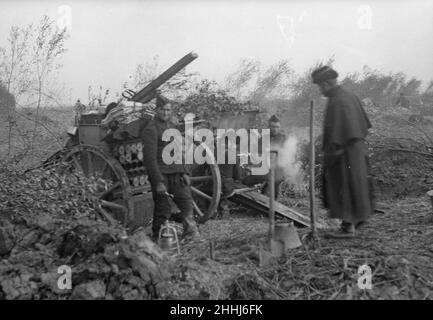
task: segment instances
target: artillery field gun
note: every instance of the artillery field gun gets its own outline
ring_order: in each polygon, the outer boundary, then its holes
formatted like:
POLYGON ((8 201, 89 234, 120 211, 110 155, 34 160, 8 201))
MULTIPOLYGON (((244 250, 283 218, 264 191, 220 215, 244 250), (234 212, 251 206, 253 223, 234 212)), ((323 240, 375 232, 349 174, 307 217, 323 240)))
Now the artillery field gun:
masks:
MULTIPOLYGON (((92 196, 97 198, 99 205, 98 210, 103 217, 113 223, 117 220, 121 222, 130 230, 149 226, 152 220, 154 207, 151 188, 143 161, 143 154, 146 150, 146 146, 142 144, 139 133, 154 116, 153 108, 146 104, 156 97, 158 88, 199 56, 193 53, 189 53, 138 92, 127 90, 122 95, 125 99, 113 107, 108 106, 107 110, 81 114, 76 121, 76 126, 68 130, 69 140, 64 149, 57 152, 41 164, 45 168, 53 167, 63 174, 81 173, 96 183, 96 188, 92 196), (139 117, 120 126, 111 116, 117 112, 122 112, 129 108, 139 112, 139 117)), ((225 170, 224 166, 220 166, 213 160, 201 165, 196 164, 190 165, 191 181, 191 188, 194 200, 194 208, 196 220, 202 223, 215 216, 220 201, 222 185, 220 167, 225 170)), ((244 193, 240 192, 232 192, 235 201, 264 212, 268 209, 267 197, 252 191, 244 193)), ((308 225, 308 218, 282 205, 281 211, 275 212, 302 225, 308 225)), ((214 157, 212 153, 206 152, 207 156, 214 157)), ((252 118, 251 114, 247 116, 250 122, 252 118)))
MULTIPOLYGON (((64 149, 57 152, 43 163, 44 168, 55 167, 58 171, 70 173, 78 171, 97 182, 99 187, 94 194, 99 200, 99 210, 105 219, 114 221, 113 218, 120 221, 126 226, 131 229, 141 226, 149 226, 153 215, 153 204, 151 188, 143 161, 143 153, 147 150, 139 138, 139 132, 153 117, 153 110, 147 103, 156 97, 158 88, 168 80, 198 57, 195 53, 189 53, 178 61, 138 92, 128 90, 121 95, 126 99, 117 105, 116 110, 83 113, 76 121, 76 126, 68 130, 69 140, 64 149), (109 115, 122 109, 131 108, 139 112, 140 117, 119 127, 113 127, 109 115)), ((204 165, 191 168, 192 175, 191 179, 193 195, 196 200, 195 207, 196 218, 200 222, 204 222, 215 214, 219 202, 221 187, 221 181, 217 165, 204 165)))

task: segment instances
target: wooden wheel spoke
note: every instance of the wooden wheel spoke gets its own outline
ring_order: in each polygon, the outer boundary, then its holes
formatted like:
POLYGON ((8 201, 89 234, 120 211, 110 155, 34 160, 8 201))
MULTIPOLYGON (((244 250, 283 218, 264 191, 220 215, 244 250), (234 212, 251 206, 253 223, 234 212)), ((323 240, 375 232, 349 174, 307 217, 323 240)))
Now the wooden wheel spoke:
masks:
POLYGON ((74 155, 76 154, 72 155, 72 158, 74 163, 77 170, 82 172, 83 173, 84 173, 83 169, 76 155, 74 155))
POLYGON ((92 153, 90 152, 86 152, 87 163, 88 175, 91 176, 94 171, 93 170, 92 153))
POLYGON ((107 168, 110 168, 111 169, 106 161, 105 163, 104 161, 104 164, 100 172, 101 172, 101 175, 100 175, 103 179, 105 176, 105 172, 107 168))
POLYGON ((126 226, 134 216, 129 211, 133 210, 131 198, 133 195, 130 188, 127 174, 120 164, 113 158, 113 156, 98 146, 84 145, 75 146, 62 156, 61 165, 67 169, 68 176, 72 177, 76 179, 80 179, 79 175, 75 174, 79 172, 91 180, 85 180, 90 191, 88 195, 98 203, 97 209, 99 216, 111 223, 116 223, 121 222, 126 226))
POLYGON ((194 177, 190 177, 191 182, 197 182, 208 181, 212 180, 212 176, 194 176, 196 177, 192 176, 194 177))
POLYGON ((115 225, 116 224, 116 220, 111 216, 111 214, 104 209, 103 209, 101 205, 100 207, 99 205, 98 210, 101 214, 111 225, 115 225))
POLYGON ((203 198, 207 199, 208 201, 212 201, 212 197, 203 192, 196 188, 192 186, 191 187, 192 192, 203 198))
POLYGON ((123 210, 125 212, 127 212, 127 208, 124 206, 119 204, 104 200, 100 200, 102 206, 104 206, 109 208, 123 210))
POLYGON ((98 179, 101 178, 103 179, 104 177, 104 170, 109 166, 107 162, 103 161, 104 160, 98 156, 92 155, 95 165, 93 163, 89 166, 94 173, 93 174, 94 177, 98 179), (101 166, 101 161, 102 159, 103 163, 102 169, 101 166))
POLYGON ((201 217, 205 216, 204 215, 200 208, 199 208, 197 204, 193 199, 193 204, 195 212, 201 217))
POLYGON ((98 195, 99 199, 101 199, 108 195, 109 194, 117 188, 121 186, 121 183, 119 182, 114 183, 111 187, 110 187, 106 190, 99 194, 98 195))
POLYGON ((196 143, 197 146, 202 145, 206 151, 206 156, 208 161, 207 164, 200 165, 196 164, 191 166, 190 170, 191 174, 191 191, 195 200, 193 204, 195 216, 198 222, 202 223, 215 216, 221 195, 221 180, 219 168, 215 161, 214 153, 204 144, 200 143, 196 143))

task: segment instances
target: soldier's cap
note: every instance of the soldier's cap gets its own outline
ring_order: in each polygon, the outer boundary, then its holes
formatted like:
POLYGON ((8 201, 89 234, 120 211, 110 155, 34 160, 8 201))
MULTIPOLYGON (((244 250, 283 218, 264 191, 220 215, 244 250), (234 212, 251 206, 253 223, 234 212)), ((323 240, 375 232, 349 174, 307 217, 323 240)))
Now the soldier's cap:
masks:
POLYGON ((280 122, 280 119, 275 115, 273 115, 269 120, 269 122, 280 122))
POLYGON ((159 94, 156 97, 156 107, 159 108, 165 105, 170 102, 167 98, 159 94))
POLYGON ((316 84, 332 79, 338 78, 338 74, 335 70, 328 66, 324 66, 319 68, 318 68, 312 72, 311 76, 312 78, 312 82, 316 84))

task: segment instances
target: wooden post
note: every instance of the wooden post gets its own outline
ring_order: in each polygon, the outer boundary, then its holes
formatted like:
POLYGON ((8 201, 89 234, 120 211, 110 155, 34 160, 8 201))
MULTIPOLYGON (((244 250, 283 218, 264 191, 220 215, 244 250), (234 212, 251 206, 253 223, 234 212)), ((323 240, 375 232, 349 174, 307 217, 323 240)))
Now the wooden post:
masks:
POLYGON ((270 153, 270 163, 269 180, 268 180, 270 190, 269 195, 269 236, 270 240, 274 238, 275 228, 275 213, 274 209, 275 189, 275 177, 274 164, 276 160, 277 159, 273 159, 278 156, 277 151, 271 150, 270 153))
POLYGON ((314 121, 314 102, 312 99, 310 102, 310 179, 309 183, 310 189, 310 210, 311 230, 311 234, 314 238, 316 236, 315 215, 315 207, 314 203, 315 195, 315 156, 314 121))

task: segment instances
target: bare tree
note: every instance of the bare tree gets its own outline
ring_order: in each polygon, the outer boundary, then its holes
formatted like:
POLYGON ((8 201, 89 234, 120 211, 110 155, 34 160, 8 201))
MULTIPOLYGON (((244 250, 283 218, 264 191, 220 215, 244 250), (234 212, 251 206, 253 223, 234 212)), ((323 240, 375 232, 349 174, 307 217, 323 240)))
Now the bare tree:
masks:
POLYGON ((36 79, 35 88, 37 99, 34 132, 31 147, 31 153, 33 157, 34 144, 38 125, 39 123, 38 118, 42 100, 44 96, 45 87, 48 83, 50 74, 62 67, 57 60, 66 52, 65 41, 67 38, 66 28, 59 30, 56 25, 55 21, 44 15, 41 20, 36 30, 36 38, 32 49, 33 53, 32 58, 36 79))
POLYGON ((265 98, 269 97, 271 95, 275 95, 280 98, 286 98, 289 94, 291 80, 294 73, 289 60, 283 59, 272 65, 262 74, 260 76, 256 84, 256 86, 250 98, 253 101, 259 102, 265 98))
POLYGON ((290 92, 290 85, 294 73, 289 60, 284 59, 279 61, 274 64, 269 66, 265 70, 258 60, 243 58, 240 61, 238 69, 226 78, 226 89, 238 99, 243 95, 245 99, 249 100, 255 103, 259 103, 270 96, 281 98, 286 98, 290 92))
POLYGON ((1 48, 0 53, 0 64, 2 81, 4 84, 7 90, 13 94, 18 101, 20 95, 27 91, 31 84, 31 62, 29 58, 30 51, 29 46, 31 39, 34 26, 30 25, 24 28, 16 26, 11 27, 8 39, 8 46, 5 48, 1 48))
MULTIPOLYGON (((44 102, 52 101, 58 104, 59 100, 55 93, 53 77, 55 72, 62 66, 58 62, 66 50, 65 43, 67 36, 66 29, 59 30, 54 20, 44 14, 37 25, 30 24, 26 27, 12 26, 9 35, 6 48, 0 48, 0 78, 6 89, 14 95, 18 105, 22 107, 36 107, 33 132, 30 145, 30 151, 33 157, 34 145, 39 124, 39 113, 44 102)), ((9 131, 8 138, 8 154, 11 154, 11 139, 13 128, 16 128, 16 122, 17 114, 15 110, 9 109, 8 114, 9 131)))
POLYGON ((241 98, 241 91, 246 88, 250 85, 254 78, 259 76, 260 70, 260 61, 253 59, 241 58, 238 69, 226 78, 226 86, 230 93, 234 94, 238 100, 241 98))
MULTIPOLYGON (((3 48, 0 49, 0 67, 1 81, 4 85, 6 92, 11 93, 15 100, 30 86, 30 64, 26 58, 29 52, 28 48, 28 44, 31 34, 32 27, 20 28, 16 26, 12 26, 10 32, 8 39, 8 45, 7 49, 3 48)), ((7 107, 8 137, 8 156, 10 156, 11 148, 12 129, 16 126, 16 121, 14 112, 15 104, 14 100, 13 106, 9 105, 7 107)))

